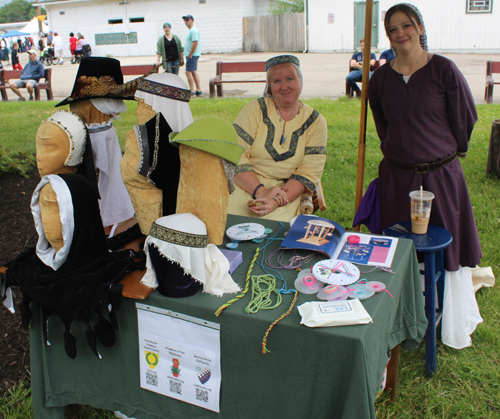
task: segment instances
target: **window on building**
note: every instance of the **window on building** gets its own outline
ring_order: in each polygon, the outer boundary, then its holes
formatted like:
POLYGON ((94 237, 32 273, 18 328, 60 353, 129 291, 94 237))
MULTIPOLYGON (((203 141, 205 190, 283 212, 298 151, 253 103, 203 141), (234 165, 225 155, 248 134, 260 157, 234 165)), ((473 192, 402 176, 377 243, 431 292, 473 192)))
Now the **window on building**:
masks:
POLYGON ((131 23, 137 23, 144 22, 144 17, 137 17, 135 18, 130 18, 129 21, 131 23))
POLYGON ((467 0, 467 13, 491 13, 492 11, 492 6, 493 0, 467 0))
POLYGON ((123 19, 108 19, 108 24, 114 25, 115 24, 121 24, 123 23, 123 19))
POLYGON ((60 11, 59 14, 61 15, 65 15, 65 11, 60 11))

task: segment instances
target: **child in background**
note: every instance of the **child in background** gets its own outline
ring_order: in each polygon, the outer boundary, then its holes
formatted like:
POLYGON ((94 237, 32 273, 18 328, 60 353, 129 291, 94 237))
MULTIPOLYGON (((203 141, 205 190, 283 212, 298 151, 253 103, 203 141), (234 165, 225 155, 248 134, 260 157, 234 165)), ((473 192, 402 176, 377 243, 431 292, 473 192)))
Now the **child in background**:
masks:
POLYGON ((77 38, 75 37, 73 32, 71 32, 70 35, 69 41, 70 45, 70 49, 72 57, 71 63, 75 63, 75 53, 77 42, 77 38))
POLYGON ((11 54, 11 59, 13 70, 22 70, 23 68, 20 63, 19 60, 19 55, 18 51, 19 47, 18 43, 14 43, 13 46, 11 54))

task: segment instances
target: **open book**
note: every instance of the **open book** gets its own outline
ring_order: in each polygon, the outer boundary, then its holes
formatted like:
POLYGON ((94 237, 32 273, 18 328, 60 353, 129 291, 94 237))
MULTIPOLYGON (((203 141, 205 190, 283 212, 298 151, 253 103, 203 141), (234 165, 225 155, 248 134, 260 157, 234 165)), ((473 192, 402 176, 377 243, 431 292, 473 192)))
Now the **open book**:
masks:
POLYGON ((392 237, 378 236, 350 231, 346 232, 338 223, 321 217, 305 215, 298 215, 282 243, 281 248, 292 249, 304 249, 319 252, 332 259, 337 259, 359 264, 386 267, 390 267, 396 250, 398 239, 392 237))

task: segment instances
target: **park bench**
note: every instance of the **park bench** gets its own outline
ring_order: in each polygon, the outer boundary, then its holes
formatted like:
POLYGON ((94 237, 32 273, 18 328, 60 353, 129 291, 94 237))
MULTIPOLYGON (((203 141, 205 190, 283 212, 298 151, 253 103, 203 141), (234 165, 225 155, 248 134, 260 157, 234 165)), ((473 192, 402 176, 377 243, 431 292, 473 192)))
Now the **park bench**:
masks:
POLYGON ((486 78, 485 97, 486 103, 492 103, 493 88, 495 84, 500 84, 500 80, 494 81, 493 76, 494 73, 500 73, 500 62, 495 62, 489 59, 486 64, 486 78))
MULTIPOLYGON (((348 84, 346 80, 346 96, 349 96, 347 97, 352 98, 354 94, 353 90, 348 84)), ((370 71, 375 71, 379 66, 379 61, 376 61, 374 65, 370 67, 370 71)), ((349 67, 348 65, 349 70, 348 74, 353 70, 351 67, 351 59, 349 59, 349 67)))
MULTIPOLYGON (((141 65, 127 65, 121 66, 121 69, 123 76, 143 75, 154 69, 155 65, 147 64, 143 64, 141 65)), ((156 69, 155 73, 158 73, 158 69, 156 69)))
MULTIPOLYGON (((52 68, 45 68, 44 78, 44 82, 40 81, 35 85, 34 90, 35 100, 40 101, 40 91, 45 89, 47 96, 47 100, 53 100, 53 95, 51 83, 52 68)), ((5 70, 0 72, 0 93, 3 101, 8 101, 7 90, 11 90, 6 85, 6 81, 20 79, 21 75, 21 70, 5 70)))
POLYGON ((260 72, 265 73, 265 61, 253 62, 226 62, 218 61, 216 64, 216 77, 209 80, 210 99, 215 96, 215 90, 217 90, 217 97, 223 97, 223 83, 265 83, 266 79, 252 80, 223 80, 221 76, 225 73, 243 73, 260 72))

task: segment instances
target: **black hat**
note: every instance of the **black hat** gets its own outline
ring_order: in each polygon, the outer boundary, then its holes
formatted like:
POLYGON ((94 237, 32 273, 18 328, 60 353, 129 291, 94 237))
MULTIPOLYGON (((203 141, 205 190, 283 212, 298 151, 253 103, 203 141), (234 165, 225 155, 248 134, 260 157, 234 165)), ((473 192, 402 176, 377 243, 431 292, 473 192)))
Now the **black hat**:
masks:
POLYGON ((190 14, 188 14, 182 17, 183 20, 190 20, 188 19, 194 20, 193 16, 190 14))
POLYGON ((79 101, 96 98, 111 98, 127 100, 134 100, 134 96, 140 79, 150 74, 150 73, 128 82, 124 84, 120 63, 117 59, 105 57, 88 57, 82 59, 76 77, 71 95, 55 106, 57 107, 79 101))

